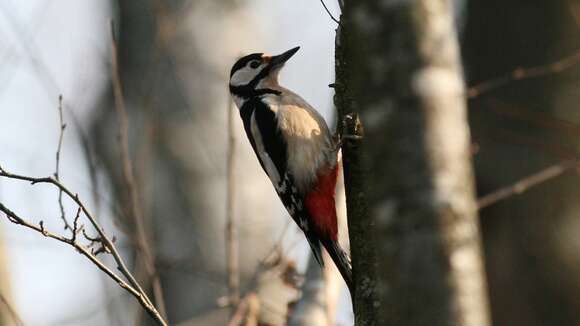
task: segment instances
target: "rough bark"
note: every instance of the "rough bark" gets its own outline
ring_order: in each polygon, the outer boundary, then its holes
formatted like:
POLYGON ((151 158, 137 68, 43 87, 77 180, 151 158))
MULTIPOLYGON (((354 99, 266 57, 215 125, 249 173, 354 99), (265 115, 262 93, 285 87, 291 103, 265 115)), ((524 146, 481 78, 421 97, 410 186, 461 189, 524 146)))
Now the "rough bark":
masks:
POLYGON ((337 129, 343 138, 342 153, 348 227, 353 271, 354 293, 351 293, 356 325, 376 325, 378 320, 378 302, 377 261, 374 234, 375 222, 368 214, 366 198, 365 172, 363 166, 361 145, 363 133, 354 99, 353 89, 351 83, 353 76, 352 54, 357 50, 352 47, 349 30, 344 27, 344 21, 350 18, 349 12, 341 17, 341 25, 337 28, 335 46, 335 70, 336 78, 334 86, 335 90, 334 102, 338 112, 337 129))
POLYGON ((486 293, 469 150, 469 131, 467 126, 461 65, 449 0, 366 1, 347 2, 344 13, 348 18, 343 26, 350 34, 348 46, 358 51, 350 53, 356 71, 351 80, 365 127, 364 147, 369 164, 369 213, 375 220, 379 237, 378 257, 381 285, 382 325, 489 325, 486 293))

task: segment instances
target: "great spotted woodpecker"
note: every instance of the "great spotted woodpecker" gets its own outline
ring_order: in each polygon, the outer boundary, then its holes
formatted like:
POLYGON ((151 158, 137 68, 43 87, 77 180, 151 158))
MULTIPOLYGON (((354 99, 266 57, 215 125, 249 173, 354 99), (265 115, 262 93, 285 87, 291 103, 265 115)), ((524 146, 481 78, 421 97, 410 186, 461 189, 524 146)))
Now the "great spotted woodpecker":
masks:
POLYGON ((231 69, 229 88, 240 113, 247 136, 258 158, 259 162, 271 181, 282 202, 293 219, 305 234, 316 260, 323 266, 320 244, 324 246, 340 272, 350 290, 352 291, 352 274, 349 258, 339 245, 337 237, 338 231, 335 204, 335 188, 338 174, 337 153, 338 148, 322 116, 297 94, 279 85, 278 75, 285 62, 298 51, 299 46, 276 56, 271 56, 261 53, 250 54, 239 59, 231 69))

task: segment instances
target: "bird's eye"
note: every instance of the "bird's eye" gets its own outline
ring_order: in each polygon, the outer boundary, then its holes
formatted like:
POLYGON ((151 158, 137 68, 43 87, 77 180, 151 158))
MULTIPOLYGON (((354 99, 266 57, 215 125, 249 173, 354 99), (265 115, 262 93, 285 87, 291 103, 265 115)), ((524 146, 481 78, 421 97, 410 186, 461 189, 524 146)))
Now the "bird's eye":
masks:
POLYGON ((261 61, 255 60, 254 60, 250 62, 250 67, 253 69, 255 69, 259 67, 261 63, 259 62, 261 61))

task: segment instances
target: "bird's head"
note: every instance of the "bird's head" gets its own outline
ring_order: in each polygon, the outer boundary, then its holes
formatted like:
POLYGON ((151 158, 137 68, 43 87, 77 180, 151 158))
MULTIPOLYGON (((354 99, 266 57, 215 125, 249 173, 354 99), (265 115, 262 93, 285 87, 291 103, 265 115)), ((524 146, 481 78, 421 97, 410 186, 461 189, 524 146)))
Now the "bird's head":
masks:
POLYGON ((278 74, 280 70, 284 65, 286 61, 292 57, 299 49, 298 46, 279 55, 273 56, 261 53, 256 53, 244 56, 237 61, 231 69, 229 86, 232 94, 237 95, 277 84, 278 74))

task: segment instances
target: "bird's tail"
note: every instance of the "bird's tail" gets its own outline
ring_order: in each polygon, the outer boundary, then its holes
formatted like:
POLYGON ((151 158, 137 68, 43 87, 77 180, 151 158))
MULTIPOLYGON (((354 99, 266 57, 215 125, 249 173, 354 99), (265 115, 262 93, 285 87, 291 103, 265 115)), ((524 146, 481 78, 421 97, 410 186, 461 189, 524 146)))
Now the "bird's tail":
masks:
POLYGON ((306 239, 307 239, 312 251, 314 257, 320 266, 323 267, 324 263, 322 255, 321 246, 320 242, 317 237, 308 233, 306 235, 306 239))
POLYGON ((331 240, 321 240, 322 243, 326 249, 336 266, 343 278, 352 296, 354 295, 354 292, 352 276, 352 269, 350 259, 347 253, 342 249, 337 241, 331 240))
POLYGON ((320 239, 314 234, 306 233, 306 238, 311 248, 315 258, 321 267, 324 267, 324 262, 321 249, 321 244, 324 246, 339 271, 347 286, 353 298, 354 292, 352 276, 352 269, 350 259, 347 253, 344 251, 336 240, 326 240, 320 239))

